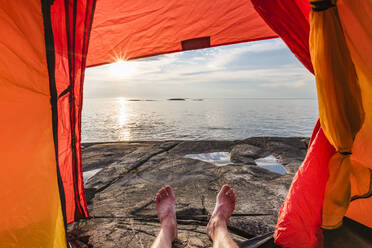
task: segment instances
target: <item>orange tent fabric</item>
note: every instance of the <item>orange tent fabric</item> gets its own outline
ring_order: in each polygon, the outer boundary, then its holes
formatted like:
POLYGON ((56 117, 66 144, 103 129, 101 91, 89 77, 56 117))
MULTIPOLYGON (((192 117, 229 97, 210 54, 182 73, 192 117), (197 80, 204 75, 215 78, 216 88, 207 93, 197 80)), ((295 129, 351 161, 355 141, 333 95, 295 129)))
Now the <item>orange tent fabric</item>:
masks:
MULTIPOLYGON (((337 5, 341 22, 346 40, 358 77, 361 90, 363 106, 365 111, 365 119, 361 129, 358 133, 353 144, 351 159, 369 169, 369 173, 365 173, 366 177, 370 173, 369 182, 369 190, 364 189, 365 194, 358 199, 352 199, 346 215, 351 218, 363 224, 372 228, 372 157, 369 155, 372 150, 372 94, 372 34, 371 29, 372 17, 370 14, 372 10, 372 5, 369 1, 357 0, 338 0, 337 5)), ((357 180, 353 176, 351 180, 357 180)), ((364 185, 368 185, 366 182, 364 185)))
POLYGON ((95 13, 87 62, 87 66, 93 66, 113 62, 119 59, 131 59, 179 51, 223 45, 278 37, 253 8, 251 1, 233 0, 229 1, 221 0, 210 1, 206 0, 196 1, 191 0, 183 1, 174 1, 160 0, 151 2, 144 0, 133 0, 121 1, 99 0, 97 4, 95 13))
POLYGON ((2 169, 0 176, 0 247, 66 247, 65 232, 57 176, 57 169, 53 136, 51 101, 51 91, 46 52, 46 43, 44 37, 44 24, 41 1, 8 1, 2 0, 0 4, 0 35, 1 39, 0 52, 0 104, 1 108, 0 123, 0 149, 1 153, 0 162, 2 169))

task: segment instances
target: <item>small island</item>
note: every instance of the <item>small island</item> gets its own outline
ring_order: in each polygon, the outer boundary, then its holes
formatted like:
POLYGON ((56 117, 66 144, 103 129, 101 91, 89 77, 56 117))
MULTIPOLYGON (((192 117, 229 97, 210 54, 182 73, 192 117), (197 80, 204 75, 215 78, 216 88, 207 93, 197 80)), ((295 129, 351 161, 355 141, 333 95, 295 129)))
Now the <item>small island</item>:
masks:
POLYGON ((186 99, 184 98, 170 98, 166 100, 170 101, 186 101, 186 99))

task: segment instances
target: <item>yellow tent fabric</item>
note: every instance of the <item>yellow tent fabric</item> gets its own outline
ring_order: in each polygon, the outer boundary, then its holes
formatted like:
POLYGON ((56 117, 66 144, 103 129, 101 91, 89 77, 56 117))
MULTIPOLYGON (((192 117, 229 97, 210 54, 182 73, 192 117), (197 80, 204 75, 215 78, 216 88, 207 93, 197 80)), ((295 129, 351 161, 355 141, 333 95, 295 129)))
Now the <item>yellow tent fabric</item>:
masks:
POLYGON ((322 227, 329 229, 337 228, 342 224, 342 220, 348 208, 352 195, 368 194, 369 188, 369 170, 358 163, 354 163, 351 158, 352 149, 355 137, 364 122, 364 112, 357 73, 350 55, 345 39, 343 29, 340 22, 337 8, 332 1, 311 1, 314 8, 311 13, 310 26, 310 52, 314 68, 317 85, 320 118, 322 127, 327 138, 331 144, 335 147, 338 152, 330 161, 329 168, 329 177, 326 189, 322 217, 322 227))
POLYGON ((57 179, 57 172, 52 127, 49 81, 44 34, 39 30, 44 30, 41 1, 0 0, 0 35, 1 39, 0 48, 0 104, 1 108, 0 123, 1 150, 0 163, 3 169, 0 174, 1 187, 0 192, 0 247, 4 248, 17 247, 66 247, 65 235, 57 179))

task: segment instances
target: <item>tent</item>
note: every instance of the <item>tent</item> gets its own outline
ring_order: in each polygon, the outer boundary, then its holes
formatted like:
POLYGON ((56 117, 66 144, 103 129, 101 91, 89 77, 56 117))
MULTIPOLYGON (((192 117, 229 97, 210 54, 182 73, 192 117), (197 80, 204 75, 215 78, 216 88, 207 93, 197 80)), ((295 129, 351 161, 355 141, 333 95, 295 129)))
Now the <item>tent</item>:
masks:
POLYGON ((155 55, 280 37, 308 70, 315 74, 318 96, 320 118, 314 129, 306 158, 296 175, 280 212, 274 236, 276 244, 285 247, 317 247, 322 245, 321 227, 331 229, 339 227, 346 216, 372 229, 372 158, 368 152, 372 150, 372 35, 370 24, 372 20, 372 2, 363 0, 314 1, 300 0, 198 0, 174 1, 158 0, 154 1, 138 0, 73 0, 9 1, 1 0, 0 15, 0 117, 0 160, 2 171, 0 175, 0 247, 66 247, 66 224, 89 217, 83 185, 81 153, 81 123, 82 97, 85 68, 114 62, 118 59, 132 59, 155 55))

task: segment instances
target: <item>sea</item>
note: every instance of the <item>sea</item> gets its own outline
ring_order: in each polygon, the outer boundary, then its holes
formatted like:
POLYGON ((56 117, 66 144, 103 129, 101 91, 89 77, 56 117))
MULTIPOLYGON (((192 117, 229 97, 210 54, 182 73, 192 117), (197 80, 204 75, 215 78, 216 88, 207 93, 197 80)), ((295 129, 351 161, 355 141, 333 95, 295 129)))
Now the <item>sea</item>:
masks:
POLYGON ((98 98, 86 98, 83 105, 82 118, 82 142, 141 141, 188 140, 232 140, 243 139, 254 136, 273 136, 290 137, 297 136, 306 137, 310 136, 318 116, 317 99, 255 99, 251 98, 213 99, 186 99, 182 100, 156 99, 98 98))

